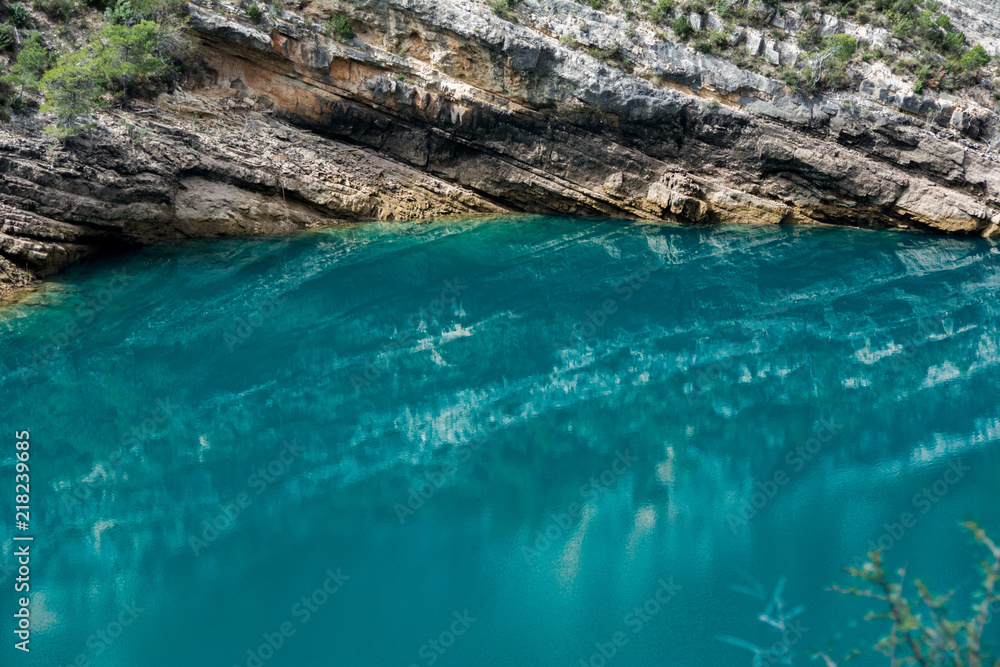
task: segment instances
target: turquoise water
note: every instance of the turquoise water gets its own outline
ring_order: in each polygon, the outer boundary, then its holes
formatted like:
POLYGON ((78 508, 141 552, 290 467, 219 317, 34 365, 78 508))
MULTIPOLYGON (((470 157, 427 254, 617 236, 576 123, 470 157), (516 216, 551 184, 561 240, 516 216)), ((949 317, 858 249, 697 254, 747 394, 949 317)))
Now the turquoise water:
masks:
MULTIPOLYGON (((994 242, 839 229, 755 227, 687 228, 588 219, 512 218, 423 224, 371 224, 270 239, 188 242, 88 261, 0 318, 1 487, 12 497, 15 429, 30 429, 32 448, 32 632, 30 656, 13 650, 11 576, 3 571, 1 664, 142 666, 325 665, 750 665, 751 653, 717 635, 769 646, 781 637, 756 618, 778 582, 788 606, 805 605, 787 645, 795 664, 809 664, 808 650, 834 642, 841 652, 868 641, 863 605, 826 590, 879 539, 890 563, 967 597, 975 580, 971 545, 957 523, 969 517, 1000 530, 1000 411, 998 407, 1000 250, 994 242)), ((13 563, 13 511, 2 511, 3 563, 13 563)))

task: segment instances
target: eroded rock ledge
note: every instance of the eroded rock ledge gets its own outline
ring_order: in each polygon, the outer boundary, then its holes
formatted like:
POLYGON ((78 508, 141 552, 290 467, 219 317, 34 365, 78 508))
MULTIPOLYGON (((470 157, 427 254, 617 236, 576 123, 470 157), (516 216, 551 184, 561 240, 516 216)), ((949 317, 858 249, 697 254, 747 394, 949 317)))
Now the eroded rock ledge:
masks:
MULTIPOLYGON (((824 223, 925 229, 958 234, 992 236, 1000 229, 1000 173, 989 146, 997 120, 970 102, 968 110, 931 100, 905 112, 906 100, 882 100, 870 81, 854 93, 809 96, 793 93, 774 81, 639 32, 626 47, 636 66, 630 74, 594 59, 557 38, 569 26, 568 0, 525 0, 530 13, 520 25, 493 16, 485 6, 454 0, 360 0, 349 5, 320 0, 262 26, 251 25, 234 6, 191 4, 191 26, 214 72, 206 88, 161 97, 155 119, 139 122, 147 136, 134 142, 118 130, 104 130, 55 150, 53 144, 0 131, 0 283, 9 286, 52 272, 98 246, 147 243, 168 237, 266 233, 348 219, 406 219, 510 210, 608 215, 693 222, 824 223), (337 11, 353 17, 358 36, 345 44, 325 36, 314 21, 337 11), (960 125, 977 118, 975 133, 960 125)), ((572 21, 600 39, 616 34, 618 19, 575 5, 581 11, 572 21)))
POLYGON ((242 121, 223 100, 214 102, 180 93, 160 99, 158 121, 146 123, 142 141, 133 141, 108 118, 103 119, 108 128, 83 138, 71 139, 62 149, 40 138, 26 138, 0 130, 0 218, 0 295, 9 295, 13 288, 50 274, 97 248, 146 244, 169 238, 268 234, 344 221, 409 219, 495 212, 503 209, 473 192, 380 156, 373 150, 315 136, 262 114, 242 121))

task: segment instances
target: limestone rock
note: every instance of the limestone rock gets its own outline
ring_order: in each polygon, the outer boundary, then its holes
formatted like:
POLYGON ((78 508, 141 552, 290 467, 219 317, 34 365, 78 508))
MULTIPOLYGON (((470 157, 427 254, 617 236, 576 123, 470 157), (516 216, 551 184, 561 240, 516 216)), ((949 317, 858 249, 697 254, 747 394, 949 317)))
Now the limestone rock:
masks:
POLYGON ((664 211, 685 220, 689 220, 697 222, 704 220, 708 213, 708 205, 705 201, 689 196, 671 188, 668 183, 657 182, 650 185, 646 197, 651 203, 658 206, 664 211))
POLYGON ((794 44, 783 42, 776 45, 780 58, 780 63, 790 66, 794 66, 798 60, 800 52, 798 48, 794 44))
POLYGON ((823 14, 819 28, 821 36, 826 37, 834 34, 838 34, 843 32, 841 21, 836 16, 828 14, 823 14))
MULTIPOLYGON (((307 26, 290 8, 263 28, 224 17, 205 0, 190 0, 190 23, 214 78, 213 85, 160 96, 157 118, 131 117, 147 136, 134 144, 109 116, 102 129, 50 151, 41 137, 13 136, 0 128, 0 292, 63 267, 94 248, 187 236, 264 233, 347 220, 393 220, 510 210, 712 222, 727 220, 913 227, 959 234, 996 234, 1000 228, 1000 173, 986 146, 1000 135, 1000 118, 982 102, 939 94, 918 96, 891 76, 872 73, 857 89, 827 95, 792 92, 782 83, 672 40, 656 39, 617 16, 571 0, 519 0, 517 23, 498 17, 484 4, 446 0, 358 0, 338 5, 360 29, 348 45, 307 26), (590 48, 611 55, 593 58, 590 48)), ((756 29, 734 32, 731 42, 776 64, 801 66, 791 39, 777 44, 756 29)), ((762 0, 751 0, 749 9, 772 21, 775 12, 762 0)), ((845 30, 836 17, 824 16, 821 29, 828 34, 845 30)))
POLYGON ((950 118, 949 124, 955 130, 973 139, 978 138, 984 125, 984 120, 970 111, 962 108, 956 108, 950 118))
POLYGON ((779 65, 781 62, 781 55, 776 42, 772 41, 765 42, 763 53, 765 59, 775 65, 779 65))
POLYGON ((189 18, 192 27, 202 33, 215 35, 223 39, 227 42, 260 51, 269 51, 271 47, 271 40, 267 34, 255 28, 227 18, 197 5, 190 5, 189 18))

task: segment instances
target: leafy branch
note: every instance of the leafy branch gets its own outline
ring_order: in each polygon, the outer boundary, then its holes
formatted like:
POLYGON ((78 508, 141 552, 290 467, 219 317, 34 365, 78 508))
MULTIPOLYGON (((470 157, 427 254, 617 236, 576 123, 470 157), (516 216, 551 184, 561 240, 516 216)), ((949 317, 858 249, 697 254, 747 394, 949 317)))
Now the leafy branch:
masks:
MULTIPOLYGON (((990 608, 1000 600, 997 584, 1000 579, 1000 547, 975 522, 964 522, 963 526, 972 533, 973 541, 987 550, 987 559, 979 563, 984 579, 974 595, 970 617, 952 620, 953 591, 935 597, 920 579, 913 582, 914 593, 906 593, 906 569, 902 568, 896 571, 899 580, 891 580, 884 567, 881 550, 871 551, 863 567, 845 569, 851 576, 862 583, 857 586, 832 588, 839 593, 876 600, 882 604, 882 610, 870 612, 865 619, 889 622, 889 631, 875 644, 875 649, 888 658, 892 667, 941 667, 947 665, 954 667, 1000 667, 1000 658, 991 657, 983 647, 982 640, 985 629, 991 619, 990 608)), ((837 662, 826 653, 818 653, 815 657, 824 661, 825 667, 837 667, 837 662)))

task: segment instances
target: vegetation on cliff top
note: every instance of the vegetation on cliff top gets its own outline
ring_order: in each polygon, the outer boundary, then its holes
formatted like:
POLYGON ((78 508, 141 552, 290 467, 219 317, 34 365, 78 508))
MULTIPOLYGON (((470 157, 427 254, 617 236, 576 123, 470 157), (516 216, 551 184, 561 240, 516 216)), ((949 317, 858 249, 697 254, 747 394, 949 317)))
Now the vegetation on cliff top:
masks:
POLYGON ((348 41, 354 38, 355 34, 351 20, 345 14, 337 13, 327 20, 325 27, 325 34, 336 38, 342 41, 348 41))
MULTIPOLYGON (((133 98, 151 96, 177 79, 193 62, 193 53, 189 42, 183 33, 185 4, 179 0, 119 0, 113 5, 105 5, 99 0, 90 5, 76 5, 70 0, 36 0, 36 9, 57 24, 72 18, 82 26, 89 26, 83 14, 89 13, 93 26, 75 35, 66 28, 59 34, 67 44, 60 52, 50 29, 46 34, 33 27, 43 25, 41 18, 34 19, 17 3, 5 8, 14 41, 5 47, 16 51, 14 63, 2 77, 0 95, 5 112, 28 110, 40 104, 40 111, 53 114, 54 122, 48 129, 57 136, 64 137, 91 127, 94 110, 106 106, 128 107, 133 98), (82 43, 71 49, 73 38, 82 43)), ((0 27, 0 36, 7 33, 0 27)))
MULTIPOLYGON (((673 0, 645 0, 650 21, 661 25, 666 17, 677 15, 671 27, 674 34, 680 41, 690 41, 696 50, 729 58, 742 67, 775 75, 791 87, 807 91, 842 88, 856 81, 848 72, 851 65, 880 62, 890 67, 893 73, 914 80, 914 92, 918 94, 930 89, 950 91, 979 84, 992 58, 981 45, 970 45, 965 35, 953 25, 936 0, 820 0, 818 7, 808 3, 782 3, 777 0, 719 0, 711 7, 702 0, 685 0, 675 5, 673 0), (756 28, 777 44, 791 39, 790 31, 773 25, 775 16, 785 16, 790 9, 795 9, 803 28, 795 32, 795 43, 801 54, 793 64, 782 64, 749 54, 737 38, 741 29, 756 28), (886 32, 884 40, 860 39, 845 32, 822 37, 823 13, 886 32), (717 16, 722 27, 694 29, 688 15, 705 16, 712 12, 717 16)), ((697 22, 704 27, 708 20, 697 22)))
MULTIPOLYGON (((859 83, 860 70, 866 65, 882 63, 895 75, 910 81, 917 95, 932 90, 950 91, 979 86, 984 78, 996 75, 991 56, 980 44, 971 44, 935 0, 717 0, 580 0, 583 5, 624 16, 633 26, 624 37, 633 36, 638 21, 649 21, 661 39, 688 43, 695 50, 727 59, 742 68, 777 78, 791 87, 806 92, 841 89, 859 83), (747 49, 748 31, 755 31, 762 39, 755 48, 747 49), (798 54, 789 62, 786 47, 793 47, 798 54), (831 21, 842 32, 831 34, 831 21), (776 48, 770 54, 765 43, 776 48), (844 25, 840 20, 851 22, 853 27, 844 25)), ((493 12, 504 18, 515 19, 517 6, 512 0, 492 0, 493 12)), ((629 69, 628 57, 606 59, 629 69)), ((564 42, 587 47, 571 35, 563 35, 564 42)), ((1000 80, 989 85, 1000 89, 1000 80)))
MULTIPOLYGON (((777 78, 792 88, 810 93, 856 86, 865 66, 883 62, 895 75, 911 81, 914 94, 976 87, 996 74, 990 54, 955 27, 936 0, 821 0, 817 3, 775 0, 656 0, 580 0, 594 8, 622 14, 631 21, 644 19, 661 28, 660 37, 688 43, 696 50, 726 58, 742 68, 777 78), (829 34, 828 20, 833 16, 881 30, 881 39, 859 39, 857 32, 829 34), (766 47, 746 48, 747 30, 755 30, 770 44, 794 44, 799 54, 790 63, 766 47), (776 18, 792 15, 796 30, 786 30, 776 18)), ((31 0, 31 12, 21 3, 0 4, 0 51, 10 54, 11 65, 0 80, 0 116, 37 106, 56 117, 51 131, 62 137, 87 127, 94 110, 102 106, 128 106, 133 98, 152 95, 178 79, 193 62, 192 49, 183 34, 185 7, 183 0, 31 0)), ((564 34, 564 42, 586 47, 593 56, 632 72, 627 50, 619 44, 604 48, 584 45, 564 34)), ((352 20, 341 12, 328 19, 323 32, 344 42, 355 38, 352 20)), ((262 23, 269 13, 280 17, 285 9, 279 0, 269 7, 243 1, 241 6, 250 22, 262 23)), ((517 0, 491 0, 490 7, 499 17, 517 19, 517 0)), ((991 86, 1000 100, 999 79, 991 86)), ((635 34, 631 28, 622 40, 635 34)))

